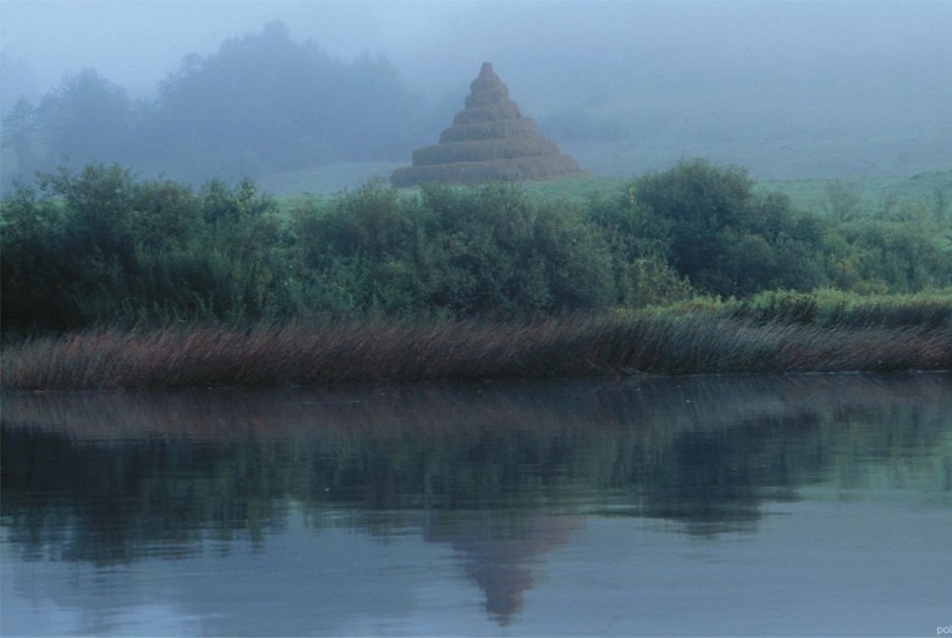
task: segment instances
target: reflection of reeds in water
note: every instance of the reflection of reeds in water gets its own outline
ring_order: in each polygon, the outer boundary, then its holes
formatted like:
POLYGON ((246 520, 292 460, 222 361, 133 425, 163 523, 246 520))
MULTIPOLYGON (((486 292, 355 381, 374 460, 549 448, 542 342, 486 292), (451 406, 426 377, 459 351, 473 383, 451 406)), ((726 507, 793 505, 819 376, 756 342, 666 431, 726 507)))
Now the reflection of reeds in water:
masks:
POLYGON ((170 327, 152 330, 103 329, 58 337, 38 338, 5 349, 3 360, 3 387, 10 389, 52 389, 130 387, 265 386, 391 380, 484 379, 605 376, 621 376, 634 373, 669 374, 793 371, 948 369, 952 366, 952 329, 945 325, 936 328, 900 327, 846 328, 778 322, 763 323, 715 315, 678 317, 671 314, 649 316, 579 315, 528 322, 445 321, 427 324, 372 322, 307 325, 302 323, 245 330, 222 327, 170 327))
MULTIPOLYGON (((872 486, 949 501, 951 438, 946 415, 951 412, 950 374, 854 375, 722 375, 611 381, 565 381, 453 384, 369 384, 318 388, 160 392, 92 392, 10 393, 4 397, 2 419, 4 494, 76 492, 99 502, 104 488, 119 502, 140 505, 142 517, 152 516, 151 489, 168 487, 170 502, 193 504, 175 511, 203 520, 232 521, 229 512, 262 511, 248 502, 263 498, 270 516, 291 501, 317 513, 327 504, 344 503, 365 512, 351 521, 362 528, 385 529, 395 512, 427 509, 426 540, 450 543, 469 558, 463 567, 487 589, 499 586, 490 608, 503 621, 517 592, 482 567, 507 564, 507 553, 484 545, 484 536, 510 539, 528 556, 566 530, 556 523, 536 526, 520 516, 532 507, 560 517, 586 512, 687 521, 695 533, 746 528, 759 518, 762 499, 795 498, 798 487, 819 482, 853 490, 872 486), (454 512, 491 507, 511 508, 514 517, 495 518, 491 527, 463 524, 454 512)), ((523 569, 504 578, 525 582, 523 569)), ((44 506, 55 507, 57 499, 39 497, 44 506)))
POLYGON ((899 404, 930 408, 935 413, 952 410, 951 374, 895 375, 702 375, 686 377, 646 377, 618 382, 599 380, 480 383, 353 384, 305 388, 196 390, 128 392, 10 392, 3 397, 3 424, 35 427, 67 432, 70 437, 95 439, 140 438, 154 435, 225 441, 249 435, 271 438, 311 437, 318 431, 328 436, 386 438, 427 437, 437 440, 530 430, 545 436, 557 431, 637 432, 650 438, 650 446, 681 431, 716 430, 754 422, 815 422, 824 414, 853 410, 883 415, 888 422, 896 419, 888 414, 899 404))

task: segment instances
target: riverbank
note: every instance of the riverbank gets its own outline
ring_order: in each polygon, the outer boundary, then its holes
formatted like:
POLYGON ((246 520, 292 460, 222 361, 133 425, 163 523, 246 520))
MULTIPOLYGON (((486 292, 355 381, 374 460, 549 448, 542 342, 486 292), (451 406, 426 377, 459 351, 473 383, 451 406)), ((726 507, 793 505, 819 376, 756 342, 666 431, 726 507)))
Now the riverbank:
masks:
POLYGON ((421 322, 369 321, 298 323, 242 329, 221 326, 189 325, 130 330, 102 328, 58 336, 33 338, 5 348, 2 364, 4 389, 41 390, 231 386, 281 386, 356 382, 616 376, 662 374, 931 370, 952 370, 952 308, 941 298, 908 298, 903 304, 878 301, 833 305, 816 296, 777 293, 745 302, 696 301, 653 311, 583 314, 518 322, 468 320, 421 322))

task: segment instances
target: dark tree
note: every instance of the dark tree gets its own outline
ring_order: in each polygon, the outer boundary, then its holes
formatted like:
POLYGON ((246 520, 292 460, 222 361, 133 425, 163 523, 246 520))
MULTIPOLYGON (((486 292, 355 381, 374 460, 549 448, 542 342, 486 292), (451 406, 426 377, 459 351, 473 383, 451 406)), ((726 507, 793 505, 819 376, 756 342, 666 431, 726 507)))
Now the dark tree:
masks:
POLYGON ((699 288, 715 294, 740 296, 775 287, 808 290, 820 284, 820 274, 811 255, 815 255, 821 239, 809 223, 803 223, 794 212, 788 198, 778 195, 761 196, 754 192, 754 183, 745 169, 738 167, 718 167, 701 158, 680 163, 674 168, 637 179, 633 186, 633 196, 658 222, 643 226, 665 233, 657 238, 666 248, 666 257, 677 270, 699 288))
POLYGON ((128 153, 131 128, 131 101, 123 88, 105 79, 92 69, 84 69, 78 73, 67 75, 54 91, 44 96, 37 110, 38 132, 45 140, 48 147, 47 156, 50 164, 56 164, 67 158, 72 164, 107 163, 123 161, 128 153))

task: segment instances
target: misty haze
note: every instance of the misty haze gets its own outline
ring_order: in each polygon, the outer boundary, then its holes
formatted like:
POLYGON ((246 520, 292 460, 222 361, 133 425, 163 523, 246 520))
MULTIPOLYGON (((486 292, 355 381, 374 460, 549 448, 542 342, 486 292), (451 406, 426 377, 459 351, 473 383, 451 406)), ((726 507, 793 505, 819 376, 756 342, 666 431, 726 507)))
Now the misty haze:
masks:
POLYGON ((501 2, 129 3, 3 2, 2 32, 3 183, 67 162, 75 168, 88 162, 123 163, 143 175, 161 175, 197 182, 213 177, 258 179, 322 165, 341 181, 323 178, 306 191, 338 190, 409 161, 411 149, 433 142, 461 105, 469 83, 485 60, 492 62, 521 109, 592 174, 627 177, 693 156, 747 167, 755 177, 782 178, 902 175, 949 169, 952 150, 952 82, 948 81, 952 8, 945 2, 585 2, 501 2))

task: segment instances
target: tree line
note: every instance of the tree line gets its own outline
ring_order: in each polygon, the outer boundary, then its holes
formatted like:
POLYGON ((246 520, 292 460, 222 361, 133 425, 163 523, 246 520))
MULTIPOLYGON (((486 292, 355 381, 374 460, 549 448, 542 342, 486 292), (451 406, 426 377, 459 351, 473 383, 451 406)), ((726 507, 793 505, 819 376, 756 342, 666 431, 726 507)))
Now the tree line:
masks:
POLYGON ((784 195, 758 194, 745 169, 690 159, 667 170, 633 178, 623 187, 582 200, 532 195, 518 184, 502 183, 466 188, 430 184, 415 192, 401 192, 375 180, 335 197, 282 202, 259 191, 250 179, 231 185, 217 179, 198 187, 165 179, 140 179, 124 166, 90 165, 78 173, 66 168, 39 175, 34 184, 20 184, 2 202, 2 327, 5 334, 38 334, 102 326, 160 325, 175 322, 221 322, 235 325, 313 318, 414 318, 531 317, 666 304, 701 294, 742 298, 767 290, 807 291, 825 287, 858 292, 909 293, 952 286, 952 232, 926 219, 917 222, 862 217, 845 223, 795 210, 784 195))
POLYGON ((426 125, 428 111, 423 99, 410 93, 396 69, 386 59, 365 54, 348 63, 332 57, 312 42, 294 43, 285 24, 275 21, 258 32, 225 41, 216 53, 206 56, 191 54, 159 86, 153 100, 135 100, 121 87, 89 68, 67 76, 35 105, 22 99, 2 118, 3 140, 18 168, 7 173, 29 178, 35 171, 50 171, 66 161, 73 166, 117 162, 154 175, 164 174, 176 179, 201 182, 214 177, 229 179, 251 174, 267 174, 329 162, 406 158, 426 125))

